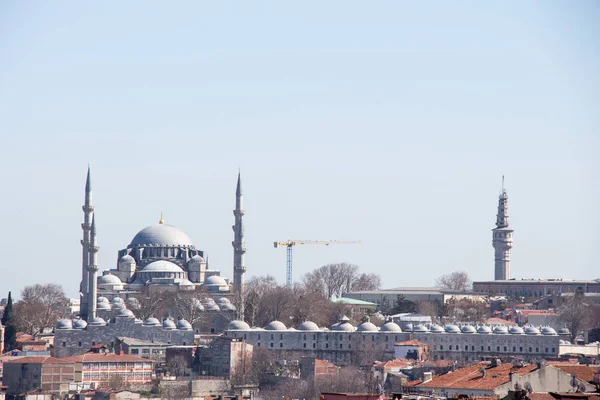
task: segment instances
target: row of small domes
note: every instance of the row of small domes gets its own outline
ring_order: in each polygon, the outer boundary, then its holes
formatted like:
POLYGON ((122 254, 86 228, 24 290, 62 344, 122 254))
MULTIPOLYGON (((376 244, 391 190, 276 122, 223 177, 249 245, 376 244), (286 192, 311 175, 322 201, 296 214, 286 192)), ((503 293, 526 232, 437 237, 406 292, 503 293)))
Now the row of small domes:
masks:
MULTIPOLYGON (((194 298, 194 302, 197 309, 201 311, 235 311, 236 309, 227 297, 220 297, 216 302, 211 298, 207 298, 200 300, 194 298)), ((97 300, 97 309, 101 310, 122 309, 126 308, 125 302, 122 298, 118 297, 113 298, 110 302, 106 297, 100 296, 97 300)), ((130 298, 126 300, 128 306, 133 309, 139 309, 140 305, 138 300, 134 298, 130 298)))
MULTIPOLYGON (((89 323, 84 320, 80 319, 75 320, 65 319, 59 321, 55 329, 84 329, 88 326, 106 326, 107 324, 103 318, 96 317, 89 321, 89 323)), ((183 319, 179 320, 176 324, 172 319, 165 319, 162 323, 156 318, 151 317, 145 320, 142 324, 144 326, 161 326, 162 324, 163 329, 172 330, 176 329, 181 330, 192 330, 192 326, 187 320, 183 319)), ((123 315, 117 315, 117 316, 134 318, 133 313, 129 310, 125 309, 128 313, 124 312, 123 315)))
MULTIPOLYGON (((541 329, 531 326, 523 328, 517 326, 513 326, 509 328, 505 326, 498 326, 493 329, 484 325, 477 327, 470 325, 464 325, 460 327, 456 325, 448 325, 444 326, 434 325, 416 325, 408 324, 405 330, 411 332, 452 333, 507 334, 546 335, 569 334, 568 330, 564 328, 557 333, 552 327, 542 327, 541 329)), ((345 316, 339 323, 335 324, 330 327, 330 331, 361 332, 403 332, 399 325, 391 321, 384 324, 379 328, 371 322, 367 321, 360 324, 355 328, 345 316)), ((299 325, 297 329, 291 328, 288 329, 282 321, 272 321, 263 329, 269 331, 287 331, 291 330, 306 331, 326 331, 326 328, 319 328, 318 325, 311 321, 306 321, 299 325)), ((246 323, 242 321, 232 321, 229 325, 229 330, 251 330, 250 326, 246 323)))

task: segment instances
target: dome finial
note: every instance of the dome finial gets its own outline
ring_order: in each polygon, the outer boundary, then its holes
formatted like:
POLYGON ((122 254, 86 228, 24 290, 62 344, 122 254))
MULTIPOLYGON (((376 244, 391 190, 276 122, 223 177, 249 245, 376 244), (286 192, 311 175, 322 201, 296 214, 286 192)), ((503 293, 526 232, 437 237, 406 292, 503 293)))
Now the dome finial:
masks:
POLYGON ((163 212, 161 212, 160 221, 159 219, 159 224, 163 224, 165 223, 164 220, 163 212))

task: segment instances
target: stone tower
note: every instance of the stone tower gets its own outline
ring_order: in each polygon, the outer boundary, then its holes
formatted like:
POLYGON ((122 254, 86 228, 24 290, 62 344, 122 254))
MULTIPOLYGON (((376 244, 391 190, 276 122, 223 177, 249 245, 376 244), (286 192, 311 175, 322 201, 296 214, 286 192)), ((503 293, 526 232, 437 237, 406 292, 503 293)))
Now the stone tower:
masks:
POLYGON ((89 247, 89 251, 88 280, 88 289, 87 304, 88 308, 87 315, 88 320, 91 320, 96 317, 97 289, 97 273, 98 269, 97 260, 97 254, 99 249, 97 242, 95 219, 95 212, 92 217, 91 232, 89 247))
POLYGON ((493 241, 492 243, 495 250, 495 280, 506 280, 510 279, 510 252, 513 245, 513 231, 509 226, 508 203, 508 198, 506 190, 504 188, 504 176, 502 179, 502 190, 500 196, 499 196, 496 226, 493 230, 493 241))
POLYGON ((246 249, 244 239, 244 235, 243 218, 244 214, 243 205, 243 197, 241 185, 241 175, 239 172, 238 175, 236 193, 236 204, 233 213, 235 217, 235 223, 232 227, 234 234, 234 240, 232 244, 234 251, 233 268, 234 272, 233 281, 234 291, 241 294, 244 286, 244 273, 246 272, 245 257, 246 249))
POLYGON ((80 316, 87 321, 89 284, 88 267, 90 264, 90 253, 89 251, 90 243, 91 223, 94 209, 92 203, 91 168, 88 166, 87 176, 85 188, 85 199, 82 209, 84 213, 84 221, 81 226, 83 231, 83 239, 81 240, 82 248, 82 274, 80 286, 80 316))

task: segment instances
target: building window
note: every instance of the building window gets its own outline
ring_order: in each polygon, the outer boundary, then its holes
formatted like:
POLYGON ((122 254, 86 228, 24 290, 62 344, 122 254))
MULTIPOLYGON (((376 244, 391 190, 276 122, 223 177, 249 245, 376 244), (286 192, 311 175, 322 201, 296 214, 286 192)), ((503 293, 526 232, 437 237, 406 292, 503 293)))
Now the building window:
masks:
POLYGON ((306 334, 304 334, 303 337, 304 340, 306 340, 306 334))
POLYGON ((341 342, 340 344, 340 349, 344 348, 343 347, 343 345, 341 342))
POLYGON ((79 341, 78 346, 81 347, 82 347, 82 343, 83 342, 79 341))
POLYGON ((272 340, 274 339, 274 335, 272 333, 270 336, 271 341, 272 340))
POLYGON ((326 348, 329 348, 329 343, 326 343, 326 348))
POLYGON ((555 353, 555 348, 552 348, 552 353, 555 353))
POLYGON ((316 340, 316 334, 313 334, 313 340, 316 340))
POLYGON ((481 346, 481 351, 484 351, 484 346, 481 346))
POLYGON ((306 343, 303 343, 303 348, 306 348, 306 343))
POLYGON ((388 341, 389 338, 386 334, 385 339, 385 341, 388 342, 389 340, 388 341))
POLYGON ((515 352, 516 352, 516 348, 517 347, 513 346, 512 351, 515 352))
POLYGON ((529 347, 529 352, 532 352, 532 347, 529 347))
POLYGON ((452 345, 449 345, 449 349, 451 352, 452 348, 452 345))
POLYGON ((95 346, 96 344, 96 342, 94 341, 92 341, 92 346, 95 346))
POLYGON ((257 347, 260 347, 260 343, 257 343, 257 347))
POLYGON ((468 345, 465 345, 465 351, 468 351, 468 345))
POLYGON ((474 344, 472 347, 472 351, 475 351, 475 347, 474 344))
POLYGON ((495 351, 499 352, 500 350, 500 346, 497 346, 497 350, 495 351))
POLYGON ((62 347, 66 347, 66 341, 63 341, 62 343, 62 347))
POLYGON ((284 347, 283 346, 283 343, 280 343, 280 348, 284 347))
POLYGON ((261 338, 259 333, 258 336, 258 340, 262 339, 261 338))
POLYGON ((548 353, 548 347, 546 347, 545 350, 546 353, 548 353))
POLYGON ((539 353, 539 349, 540 348, 536 347, 536 353, 539 353))
POLYGON ((519 352, 523 352, 523 347, 519 347, 519 352))
POLYGON ((284 339, 283 338, 283 334, 280 334, 280 340, 284 339))
POLYGON ((314 348, 316 348, 316 343, 313 343, 312 346, 314 348))
POLYGON ((444 349, 442 344, 441 346, 440 344, 440 350, 443 350, 444 349))
POLYGON ((503 351, 506 352, 507 350, 507 346, 504 346, 503 351))
POLYGON ((487 351, 491 351, 491 346, 488 346, 487 349, 487 351))
POLYGON ((273 347, 273 343, 270 343, 270 347, 272 348, 273 347))

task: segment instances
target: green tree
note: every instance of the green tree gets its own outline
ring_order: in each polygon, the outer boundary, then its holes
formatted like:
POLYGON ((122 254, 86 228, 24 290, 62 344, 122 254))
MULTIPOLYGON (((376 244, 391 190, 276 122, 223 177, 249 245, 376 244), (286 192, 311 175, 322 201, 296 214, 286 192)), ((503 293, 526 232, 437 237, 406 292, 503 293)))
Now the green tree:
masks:
POLYGON ((412 313, 417 312, 417 304, 414 302, 407 299, 402 295, 398 295, 394 306, 385 310, 384 310, 386 314, 390 315, 402 313, 412 313))
POLYGON ((16 345, 16 328, 14 324, 13 311, 13 306, 12 293, 9 291, 7 303, 2 318, 0 321, 5 330, 4 334, 5 350, 15 349, 16 345))

